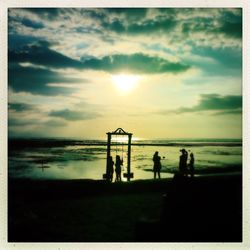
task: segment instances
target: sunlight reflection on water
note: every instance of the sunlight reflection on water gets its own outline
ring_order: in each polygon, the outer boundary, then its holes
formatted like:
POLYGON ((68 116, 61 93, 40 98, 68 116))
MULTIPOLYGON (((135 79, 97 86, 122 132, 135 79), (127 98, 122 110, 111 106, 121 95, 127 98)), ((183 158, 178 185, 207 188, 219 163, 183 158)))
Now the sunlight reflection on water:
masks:
MULTIPOLYGON (((12 151, 9 157, 9 166, 8 168, 10 177, 16 177, 51 179, 101 179, 106 169, 106 146, 98 145, 91 146, 81 145, 70 145, 72 146, 45 148, 36 148, 12 151)), ((134 175, 134 180, 139 179, 153 179, 152 164, 153 166, 152 157, 155 151, 159 151, 159 153, 162 158, 162 178, 172 177, 174 172, 178 170, 180 150, 180 146, 132 146, 131 159, 131 168, 134 175)), ((193 146, 185 148, 192 151, 195 156, 195 163, 196 169, 200 169, 224 167, 230 165, 234 165, 241 166, 242 162, 242 146, 231 147, 223 146, 193 146)), ((114 160, 117 153, 124 159, 123 173, 126 173, 126 167, 127 157, 126 148, 118 147, 113 147, 111 153, 114 160)))

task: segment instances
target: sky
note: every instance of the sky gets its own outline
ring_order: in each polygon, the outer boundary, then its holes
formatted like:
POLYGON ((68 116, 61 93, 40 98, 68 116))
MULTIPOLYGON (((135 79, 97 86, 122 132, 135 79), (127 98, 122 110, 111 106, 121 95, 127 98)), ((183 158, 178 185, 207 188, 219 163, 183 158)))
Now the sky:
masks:
POLYGON ((133 138, 242 138, 242 10, 238 8, 97 8, 9 8, 8 14, 8 137, 54 137, 88 139, 99 139, 106 138, 106 133, 113 131, 120 127, 133 134, 133 138))

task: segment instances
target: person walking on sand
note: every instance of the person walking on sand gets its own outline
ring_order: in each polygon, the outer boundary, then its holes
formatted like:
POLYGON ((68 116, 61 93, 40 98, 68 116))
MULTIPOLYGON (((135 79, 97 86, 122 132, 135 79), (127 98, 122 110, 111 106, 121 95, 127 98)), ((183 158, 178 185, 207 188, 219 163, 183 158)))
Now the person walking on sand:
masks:
POLYGON ((179 169, 180 173, 184 176, 187 176, 187 165, 188 153, 185 149, 181 149, 180 151, 182 154, 180 155, 179 164, 179 169))
POLYGON ((153 165, 154 179, 156 179, 156 174, 158 174, 158 177, 160 180, 161 176, 160 178, 161 164, 161 156, 160 158, 159 154, 157 150, 153 156, 153 159, 154 165, 153 165))
POLYGON ((121 167, 123 164, 122 160, 121 160, 119 155, 117 155, 116 158, 115 167, 116 177, 116 181, 121 181, 121 167))
POLYGON ((194 176, 194 163, 195 159, 194 158, 194 154, 191 152, 190 156, 190 160, 188 165, 189 169, 190 177, 193 178, 194 176))

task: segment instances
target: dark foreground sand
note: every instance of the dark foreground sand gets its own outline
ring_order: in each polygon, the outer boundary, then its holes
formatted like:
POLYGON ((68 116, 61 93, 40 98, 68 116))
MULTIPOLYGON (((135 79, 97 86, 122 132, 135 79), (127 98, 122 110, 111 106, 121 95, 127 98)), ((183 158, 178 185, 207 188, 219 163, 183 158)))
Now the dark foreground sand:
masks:
POLYGON ((242 177, 239 173, 235 175, 196 177, 192 180, 183 178, 177 175, 172 179, 133 181, 129 183, 107 183, 103 181, 83 180, 67 180, 39 181, 10 179, 8 183, 8 241, 13 242, 242 242, 242 177))

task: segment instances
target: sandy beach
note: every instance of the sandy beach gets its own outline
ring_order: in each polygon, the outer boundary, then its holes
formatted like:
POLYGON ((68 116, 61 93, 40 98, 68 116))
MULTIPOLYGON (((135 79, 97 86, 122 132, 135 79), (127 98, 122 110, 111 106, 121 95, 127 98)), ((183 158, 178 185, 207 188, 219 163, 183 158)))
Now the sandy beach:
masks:
POLYGON ((127 183, 108 183, 104 181, 90 180, 45 180, 9 179, 8 184, 8 242, 240 242, 242 238, 242 175, 234 173, 230 175, 213 175, 196 177, 192 180, 176 175, 172 179, 150 180, 140 180, 127 183))

